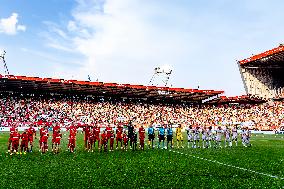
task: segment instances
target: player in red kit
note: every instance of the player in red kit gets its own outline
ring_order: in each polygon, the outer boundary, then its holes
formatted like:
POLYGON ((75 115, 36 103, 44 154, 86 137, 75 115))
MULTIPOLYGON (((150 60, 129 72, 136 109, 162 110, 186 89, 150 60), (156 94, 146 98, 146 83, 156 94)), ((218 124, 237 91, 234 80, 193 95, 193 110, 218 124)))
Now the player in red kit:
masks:
POLYGON ((48 140, 49 134, 47 130, 43 130, 42 132, 41 141, 42 142, 41 147, 41 152, 44 153, 47 151, 48 151, 48 140))
POLYGON ((16 129, 13 125, 10 129, 10 134, 8 142, 8 153, 12 152, 11 147, 11 146, 13 139, 13 135, 16 129))
POLYGON ((62 136, 61 132, 60 134, 60 129, 61 128, 57 129, 55 139, 55 148, 54 153, 59 153, 61 140, 62 136))
POLYGON ((28 140, 30 145, 30 152, 32 152, 34 137, 36 136, 36 132, 34 128, 33 128, 31 125, 27 131, 28 136, 29 136, 28 140))
POLYGON ((39 129, 40 138, 39 136, 39 147, 40 151, 39 149, 40 152, 42 148, 42 136, 45 129, 43 126, 39 129))
POLYGON ((55 143, 58 132, 59 129, 60 131, 60 126, 58 125, 53 125, 53 129, 52 140, 52 151, 56 150, 55 149, 55 143))
POLYGON ((109 139, 112 131, 112 128, 110 124, 108 124, 106 128, 107 136, 108 140, 109 139))
POLYGON ((105 129, 101 135, 101 152, 104 148, 105 153, 107 151, 107 147, 108 139, 106 130, 105 129))
POLYGON ((70 152, 73 153, 74 153, 76 145, 76 135, 72 134, 69 136, 69 142, 68 147, 70 152))
POLYGON ((68 140, 69 138, 68 148, 71 153, 73 153, 75 150, 76 144, 76 140, 77 128, 76 126, 72 124, 71 126, 66 129, 69 130, 69 136, 68 140))
POLYGON ((115 135, 113 130, 112 129, 110 136, 110 151, 113 151, 114 141, 115 135))
POLYGON ((25 153, 29 150, 28 149, 29 135, 26 129, 21 135, 21 143, 20 154, 27 154, 25 153))
POLYGON ((85 133, 84 138, 84 142, 86 151, 88 148, 89 150, 89 140, 91 131, 91 127, 86 125, 86 126, 83 127, 83 132, 85 133))
POLYGON ((144 150, 144 146, 145 136, 145 130, 142 124, 141 127, 139 129, 139 133, 140 147, 143 151, 144 150))
POLYGON ((92 151, 93 153, 93 148, 95 137, 94 129, 90 129, 88 136, 87 135, 88 139, 87 138, 88 142, 88 152, 92 151))
MULTIPOLYGON (((17 153, 18 155, 18 150, 20 138, 20 133, 19 135, 18 130, 16 127, 14 133, 13 131, 12 140, 12 151, 13 153, 17 153)), ((12 156, 12 153, 11 154, 12 156)))
POLYGON ((96 140, 98 143, 98 149, 100 149, 100 127, 97 125, 96 124, 93 130, 94 138, 94 148, 95 146, 96 140))
POLYGON ((127 150, 128 146, 128 136, 126 132, 127 131, 124 131, 123 136, 123 146, 124 150, 128 151, 127 150))
POLYGON ((123 149, 123 135, 122 137, 123 133, 123 127, 120 125, 118 125, 116 131, 116 149, 118 149, 118 142, 120 142, 121 149, 123 149))

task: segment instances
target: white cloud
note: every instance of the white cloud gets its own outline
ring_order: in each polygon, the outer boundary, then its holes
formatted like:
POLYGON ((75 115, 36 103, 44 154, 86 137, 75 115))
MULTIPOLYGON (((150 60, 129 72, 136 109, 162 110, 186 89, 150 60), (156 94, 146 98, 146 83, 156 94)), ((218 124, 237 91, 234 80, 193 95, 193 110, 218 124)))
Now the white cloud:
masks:
POLYGON ((144 84, 148 83, 155 67, 161 65, 170 65, 173 69, 173 76, 171 83, 176 87, 194 88, 198 86, 205 89, 225 90, 231 95, 238 95, 243 92, 242 82, 235 60, 249 55, 254 50, 265 51, 284 38, 283 26, 277 25, 283 16, 282 6, 272 7, 279 11, 267 11, 266 7, 271 5, 266 1, 256 7, 253 3, 218 1, 207 1, 207 6, 197 1, 166 1, 162 0, 152 1, 128 0, 77 0, 78 5, 72 12, 73 19, 68 21, 66 25, 57 28, 63 30, 66 35, 61 32, 52 31, 55 35, 50 37, 51 42, 56 39, 55 43, 48 45, 54 48, 64 50, 71 49, 85 56, 82 60, 82 66, 76 70, 66 67, 56 71, 62 75, 74 75, 78 78, 84 79, 87 75, 105 82, 134 83, 144 84), (241 17, 238 12, 242 12, 241 17))
POLYGON ((19 25, 18 22, 18 14, 16 13, 12 13, 11 17, 5 18, 0 19, 0 33, 4 33, 10 35, 14 35, 18 32, 16 31, 26 31, 26 26, 24 25, 19 25))
POLYGON ((17 28, 18 31, 26 31, 26 26, 24 25, 18 25, 17 28))
MULTIPOLYGON (((83 77, 88 74, 93 75, 103 81, 126 83, 136 83, 147 84, 149 81, 155 67, 159 65, 167 64, 171 65, 175 68, 179 61, 179 57, 181 58, 184 53, 184 49, 191 49, 185 48, 188 44, 181 37, 185 35, 183 32, 172 27, 157 25, 149 19, 149 16, 159 16, 167 18, 172 16, 166 11, 162 10, 157 7, 145 4, 141 5, 137 0, 126 0, 122 1, 110 0, 105 2, 105 4, 101 1, 92 1, 92 3, 86 3, 90 1, 81 1, 77 9, 73 12, 74 20, 70 21, 68 25, 73 32, 78 34, 73 39, 74 45, 80 53, 82 53, 86 58, 84 66, 76 72, 83 77)), ((192 42, 196 41, 192 38, 192 42)))

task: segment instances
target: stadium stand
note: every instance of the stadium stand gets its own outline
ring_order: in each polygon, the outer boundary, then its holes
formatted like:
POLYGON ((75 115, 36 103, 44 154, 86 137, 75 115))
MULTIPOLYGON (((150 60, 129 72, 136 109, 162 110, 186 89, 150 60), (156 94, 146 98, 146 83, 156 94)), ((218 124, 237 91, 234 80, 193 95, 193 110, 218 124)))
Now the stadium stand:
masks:
POLYGON ((108 97, 112 98, 129 99, 135 99, 156 102, 163 101, 161 102, 184 103, 200 103, 204 100, 210 97, 216 97, 225 91, 203 90, 194 89, 174 88, 165 87, 147 86, 139 85, 121 84, 113 83, 93 82, 85 81, 69 80, 59 79, 45 78, 31 77, 21 76, 5 75, 7 76, 0 75, 0 91, 13 92, 28 93, 30 92, 44 94, 51 94, 49 93, 58 94, 76 94, 108 97))
POLYGON ((260 97, 248 95, 244 95, 240 96, 236 96, 232 97, 222 96, 218 97, 207 102, 205 103, 210 104, 231 104, 229 103, 238 104, 261 104, 267 102, 267 100, 260 97))
POLYGON ((271 50, 259 54, 243 60, 239 61, 238 62, 240 72, 244 85, 246 93, 252 95, 262 97, 267 99, 274 98, 279 98, 283 97, 284 93, 284 77, 283 73, 284 69, 284 46, 281 44, 280 46, 271 50))
POLYGON ((181 124, 185 127, 189 125, 198 126, 211 126, 216 127, 220 125, 232 125, 236 124, 243 125, 249 125, 251 129, 262 130, 276 130, 283 124, 284 102, 276 102, 260 104, 243 103, 239 104, 234 103, 213 105, 205 104, 201 105, 187 104, 148 103, 130 100, 126 101, 109 98, 97 98, 89 96, 75 95, 71 96, 63 95, 52 95, 13 93, 1 93, 0 100, 0 122, 3 127, 14 125, 21 126, 33 125, 36 126, 45 125, 49 126, 53 123, 60 124, 63 128, 74 122, 79 125, 92 124, 96 123, 103 125, 110 124, 114 125, 119 122, 123 122, 127 123, 130 119, 137 126, 142 125, 147 126, 152 123, 161 124, 166 123, 177 124, 181 124))

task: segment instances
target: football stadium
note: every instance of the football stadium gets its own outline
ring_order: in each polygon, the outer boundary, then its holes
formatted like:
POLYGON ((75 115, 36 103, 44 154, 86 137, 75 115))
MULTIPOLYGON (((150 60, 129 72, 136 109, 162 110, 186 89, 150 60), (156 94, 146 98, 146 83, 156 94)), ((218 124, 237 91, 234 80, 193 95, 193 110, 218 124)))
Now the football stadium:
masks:
POLYGON ((242 96, 232 97, 222 96, 223 91, 149 86, 32 77, 8 75, 0 75, 1 105, 1 178, 0 185, 4 188, 43 188, 104 187, 108 188, 137 187, 185 188, 198 187, 204 188, 237 187, 241 185, 245 188, 263 187, 276 188, 283 186, 283 117, 284 108, 281 97, 281 65, 284 59, 281 55, 284 48, 280 47, 238 62, 247 94, 242 96), (271 73, 268 77, 265 73, 271 73), (29 184, 23 186, 23 182, 29 184), (257 77, 266 78, 261 80, 257 77))
MULTIPOLYGON (((275 48, 268 50, 238 61, 236 67, 242 82, 245 93, 238 96, 227 96, 225 90, 193 88, 178 88, 167 84, 173 70, 156 67, 149 85, 142 85, 141 82, 126 84, 100 81, 68 79, 42 77, 41 72, 36 75, 20 75, 9 72, 10 64, 4 52, 0 57, 0 66, 4 71, 0 75, 0 188, 284 188, 284 182, 284 61, 284 46, 281 44, 275 48), (164 74, 165 78, 161 85, 155 85, 154 80, 164 74)), ((0 34, 5 32, 0 20, 0 34)), ((18 27, 19 32, 26 29, 18 27)))

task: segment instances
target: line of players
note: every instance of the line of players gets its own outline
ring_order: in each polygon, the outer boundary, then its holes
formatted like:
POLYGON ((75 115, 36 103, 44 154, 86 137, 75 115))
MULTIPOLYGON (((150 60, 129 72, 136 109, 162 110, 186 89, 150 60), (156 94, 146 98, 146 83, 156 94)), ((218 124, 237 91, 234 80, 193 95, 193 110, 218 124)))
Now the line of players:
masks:
POLYGON ((12 154, 13 153, 15 153, 26 154, 28 150, 29 144, 30 146, 30 150, 28 151, 32 152, 33 145, 34 139, 36 136, 36 132, 34 128, 32 127, 31 127, 27 129, 21 134, 18 132, 18 128, 16 127, 11 127, 10 130, 10 135, 8 141, 8 152, 12 154), (19 146, 20 148, 20 152, 18 152, 19 146), (20 142, 21 139, 21 144, 20 142))
POLYGON ((108 144, 109 146, 109 151, 113 151, 114 149, 115 141, 116 143, 116 149, 118 149, 120 143, 120 148, 123 149, 127 151, 129 145, 131 149, 135 150, 137 149, 138 139, 138 135, 139 132, 139 146, 143 151, 144 149, 145 134, 145 130, 143 126, 140 127, 137 134, 137 132, 135 128, 132 124, 128 124, 127 128, 127 132, 124 128, 120 123, 117 127, 115 133, 113 129, 109 124, 103 131, 101 135, 100 132, 101 128, 96 125, 94 127, 88 126, 83 128, 84 135, 85 149, 89 151, 93 151, 97 143, 97 145, 99 150, 103 150, 106 151, 108 150, 108 144))
MULTIPOLYGON (((116 135, 112 127, 108 126, 101 132, 101 128, 96 125, 94 126, 84 126, 83 129, 84 135, 85 149, 89 151, 93 151, 96 144, 97 143, 99 150, 107 151, 109 144, 110 148, 110 152, 114 150, 114 143, 116 138, 116 150, 120 144, 121 149, 127 150, 130 143, 130 149, 137 150, 138 135, 133 125, 129 123, 128 128, 128 134, 122 125, 118 125, 116 129, 116 135)), ((10 127, 10 136, 8 142, 8 153, 13 154, 25 154, 28 152, 32 152, 33 144, 34 139, 36 139, 36 131, 31 125, 30 128, 25 130, 23 133, 19 133, 17 127, 10 127)), ((39 148, 42 153, 48 152, 48 138, 50 137, 48 127, 44 126, 39 129, 39 148)), ((52 151, 57 154, 60 150, 60 146, 62 137, 60 126, 54 125, 52 129, 53 130, 52 139, 52 151)), ((68 149, 71 153, 75 151, 76 143, 76 138, 78 131, 78 126, 72 125, 66 128, 66 130, 69 131, 68 142, 68 149)), ((142 125, 139 129, 139 134, 140 148, 144 151, 145 131, 142 125)))
MULTIPOLYGON (((84 146, 87 151, 93 151, 97 143, 97 145, 99 150, 107 151, 109 146, 110 151, 114 151, 115 140, 116 142, 116 150, 120 146, 121 149, 127 150, 130 145, 130 149, 137 150, 138 136, 139 133, 139 145, 140 149, 144 150, 145 142, 145 130, 142 125, 138 130, 138 134, 136 128, 130 123, 127 127, 127 132, 122 125, 118 125, 115 132, 109 124, 101 133, 101 129, 98 125, 92 126, 83 126, 84 138, 84 146)), ((188 148, 200 148, 201 146, 200 141, 202 141, 202 148, 221 147, 222 136, 224 136, 225 147, 231 147, 234 141, 237 147, 238 137, 237 127, 221 129, 221 127, 219 127, 213 132, 212 127, 204 128, 190 126, 186 129, 188 142, 187 145, 188 148), (201 140, 199 139, 201 134, 201 140)), ((16 153, 25 154, 29 151, 32 152, 34 138, 36 137, 36 132, 32 126, 28 129, 26 129, 21 135, 15 127, 10 128, 10 135, 8 145, 8 150, 11 154, 16 153), (20 152, 17 151, 20 145, 20 152), (21 138, 21 144, 19 143, 21 138)), ((159 127, 158 128, 158 148, 173 148, 173 130, 171 125, 164 125, 159 127)), ((48 143, 49 133, 48 128, 44 126, 39 129, 39 148, 42 153, 48 152, 48 143)), ((58 153, 60 149, 60 145, 62 137, 60 126, 56 125, 53 126, 52 143, 52 150, 54 153, 58 153)), ((76 137, 79 126, 70 125, 72 126, 65 128, 69 131, 68 144, 68 149, 71 153, 75 151, 76 143, 76 137)), ((248 128, 243 128, 241 133, 242 143, 245 147, 250 146, 250 141, 251 133, 248 128)), ((155 134, 155 129, 152 125, 148 127, 148 148, 154 148, 155 134)), ((176 130, 177 148, 183 148, 183 135, 181 125, 179 125, 176 130)))
MULTIPOLYGON (((211 127, 205 128, 207 127, 201 128, 199 127, 193 128, 190 126, 186 129, 187 133, 187 137, 188 141, 187 147, 190 148, 190 147, 195 148, 200 148, 201 146, 200 142, 201 141, 202 141, 202 147, 205 148, 209 148, 213 147, 217 148, 221 148, 221 142, 223 137, 221 136, 224 136, 224 147, 228 147, 226 146, 232 147, 234 141, 236 146, 238 145, 238 133, 237 126, 230 128, 227 125, 223 130, 220 125, 214 132, 211 127), (200 140, 200 134, 202 139, 200 140)), ((251 135, 251 131, 247 128, 249 127, 243 127, 241 133, 240 133, 242 141, 242 145, 245 147, 251 146, 250 141, 251 135)))

